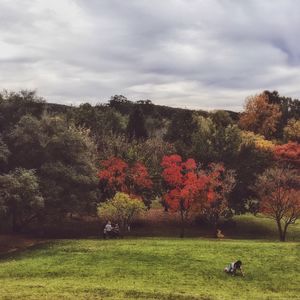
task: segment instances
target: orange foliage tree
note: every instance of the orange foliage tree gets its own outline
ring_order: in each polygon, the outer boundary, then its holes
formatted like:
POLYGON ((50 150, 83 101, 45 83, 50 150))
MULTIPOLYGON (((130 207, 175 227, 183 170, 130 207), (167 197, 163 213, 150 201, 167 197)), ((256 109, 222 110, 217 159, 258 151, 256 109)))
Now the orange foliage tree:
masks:
POLYGON ((280 240, 285 241, 288 227, 290 224, 294 224, 296 220, 300 217, 300 181, 299 170, 294 169, 274 167, 266 170, 260 177, 259 175, 256 185, 256 190, 260 197, 260 211, 268 217, 274 219, 277 225, 280 240))
POLYGON ((276 128, 282 114, 279 105, 275 104, 269 103, 269 99, 267 94, 263 93, 262 94, 251 96, 246 100, 245 110, 240 119, 239 124, 242 129, 248 130, 263 135, 267 138, 271 138, 276 130, 276 128))
POLYGON ((164 196, 165 201, 172 211, 179 212, 181 220, 181 231, 180 236, 184 238, 186 222, 188 219, 190 211, 198 206, 203 197, 203 193, 207 193, 206 189, 208 181, 208 176, 197 171, 196 162, 192 159, 188 159, 185 163, 179 155, 171 155, 169 156, 164 156, 161 164, 163 168, 162 176, 169 188, 168 192, 164 196))
POLYGON ((106 199, 112 198, 118 192, 122 192, 130 195, 134 197, 142 198, 146 203, 146 199, 152 186, 152 181, 149 176, 147 168, 141 163, 137 162, 132 165, 130 165, 121 159, 116 157, 111 157, 101 163, 101 169, 98 173, 99 183, 103 198, 106 199))

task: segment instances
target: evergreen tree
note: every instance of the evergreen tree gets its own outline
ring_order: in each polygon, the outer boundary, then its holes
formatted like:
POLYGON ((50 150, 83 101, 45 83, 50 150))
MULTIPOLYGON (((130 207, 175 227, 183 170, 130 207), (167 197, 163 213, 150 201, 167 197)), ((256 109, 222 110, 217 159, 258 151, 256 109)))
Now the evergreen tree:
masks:
POLYGON ((145 118, 143 114, 143 113, 139 107, 138 107, 134 109, 134 111, 130 114, 127 129, 127 133, 129 138, 132 139, 147 139, 148 135, 148 134, 145 123, 145 118))
POLYGON ((169 142, 174 144, 177 152, 179 154, 185 158, 187 158, 190 154, 192 143, 192 138, 193 134, 197 128, 197 124, 193 116, 193 112, 186 110, 180 110, 176 113, 175 113, 169 126, 167 132, 165 136, 165 140, 169 142))

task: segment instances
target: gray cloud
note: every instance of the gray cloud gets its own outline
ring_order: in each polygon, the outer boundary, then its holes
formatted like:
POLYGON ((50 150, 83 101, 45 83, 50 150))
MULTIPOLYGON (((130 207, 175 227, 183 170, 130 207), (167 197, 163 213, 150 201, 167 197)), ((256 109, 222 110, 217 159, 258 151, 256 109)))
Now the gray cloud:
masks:
POLYGON ((297 40, 297 31, 300 26, 300 3, 293 0, 249 0, 245 1, 233 0, 131 0, 127 1, 119 0, 0 0, 0 89, 37 89, 39 94, 53 102, 77 104, 84 101, 96 102, 108 100, 111 95, 122 94, 133 100, 149 98, 155 103, 174 106, 209 109, 218 108, 240 110, 246 97, 266 89, 275 89, 288 96, 300 98, 300 45, 297 40))

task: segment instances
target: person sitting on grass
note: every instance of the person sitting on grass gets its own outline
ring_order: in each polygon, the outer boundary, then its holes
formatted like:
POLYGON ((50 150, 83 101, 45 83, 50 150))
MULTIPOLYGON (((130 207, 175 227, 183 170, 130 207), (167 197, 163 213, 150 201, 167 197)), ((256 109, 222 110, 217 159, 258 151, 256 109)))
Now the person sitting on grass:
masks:
POLYGON ((112 233, 112 226, 110 221, 108 221, 104 228, 103 235, 104 239, 110 238, 112 233))
POLYGON ((117 223, 113 226, 112 231, 112 236, 115 238, 119 238, 120 236, 120 229, 118 223, 117 223))
POLYGON ((224 272, 233 276, 240 274, 242 276, 244 276, 244 273, 242 269, 242 263, 239 259, 238 261, 230 263, 226 268, 225 266, 224 272))
POLYGON ((223 239, 224 237, 224 233, 223 235, 220 229, 217 229, 217 234, 216 235, 218 239, 223 239))

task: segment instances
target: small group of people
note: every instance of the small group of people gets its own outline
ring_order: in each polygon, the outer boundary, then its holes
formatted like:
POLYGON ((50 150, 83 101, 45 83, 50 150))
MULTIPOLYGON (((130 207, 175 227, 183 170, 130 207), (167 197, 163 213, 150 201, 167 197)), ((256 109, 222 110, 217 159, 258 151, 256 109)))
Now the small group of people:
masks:
POLYGON ((108 221, 105 226, 103 232, 103 237, 104 239, 115 238, 119 238, 120 236, 120 228, 118 224, 119 223, 112 224, 111 221, 108 221))
MULTIPOLYGON (((120 229, 118 223, 112 224, 111 221, 108 221, 105 226, 103 232, 103 238, 106 239, 115 238, 119 238, 120 236, 120 229)), ((224 268, 224 272, 233 276, 239 275, 244 276, 244 273, 242 267, 242 263, 241 259, 231 263, 226 267, 224 268)), ((225 236, 220 232, 222 231, 218 230, 218 238, 223 238, 225 236), (222 235, 222 237, 219 237, 219 235, 222 235)))

